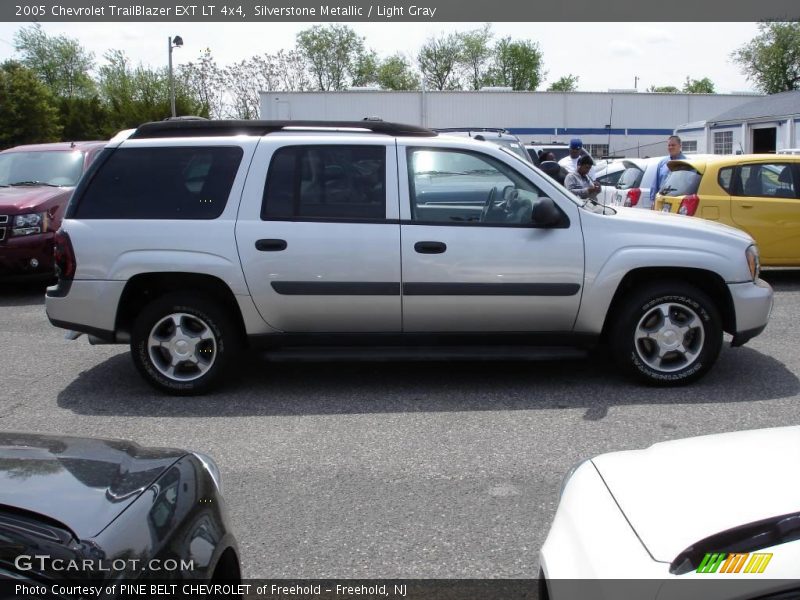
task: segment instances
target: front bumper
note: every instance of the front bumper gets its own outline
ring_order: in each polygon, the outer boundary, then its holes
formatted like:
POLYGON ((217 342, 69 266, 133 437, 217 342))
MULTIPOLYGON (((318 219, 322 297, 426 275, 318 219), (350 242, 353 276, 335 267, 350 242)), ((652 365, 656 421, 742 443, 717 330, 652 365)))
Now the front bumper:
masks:
POLYGON ((48 233, 17 237, 12 237, 0 242, 0 277, 33 276, 37 275, 44 276, 54 276, 53 249, 53 233, 48 233))
POLYGON ((764 281, 759 279, 754 282, 728 284, 734 308, 736 320, 736 329, 733 337, 732 346, 740 346, 761 333, 765 328, 769 320, 773 305, 773 291, 770 285, 764 281))

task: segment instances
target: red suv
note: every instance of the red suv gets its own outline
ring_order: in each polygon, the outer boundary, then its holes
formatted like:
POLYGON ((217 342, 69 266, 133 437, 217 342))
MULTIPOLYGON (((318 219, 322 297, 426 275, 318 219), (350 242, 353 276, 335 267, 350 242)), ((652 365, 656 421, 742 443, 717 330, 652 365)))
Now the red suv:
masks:
POLYGON ((55 232, 60 225, 66 204, 79 179, 107 142, 94 141, 90 142, 68 142, 20 146, 0 152, 0 278, 23 276, 37 276, 48 277, 54 275, 53 250, 53 240, 55 232))

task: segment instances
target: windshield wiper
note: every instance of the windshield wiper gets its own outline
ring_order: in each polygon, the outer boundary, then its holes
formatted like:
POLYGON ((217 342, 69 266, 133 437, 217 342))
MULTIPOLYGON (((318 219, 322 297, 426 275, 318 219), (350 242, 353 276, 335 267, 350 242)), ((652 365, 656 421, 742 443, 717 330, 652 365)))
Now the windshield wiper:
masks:
POLYGON ((60 187, 60 186, 46 182, 35 180, 30 180, 26 181, 21 181, 8 184, 11 186, 32 186, 43 185, 53 187, 60 187))
POLYGON ((665 187, 660 190, 659 193, 662 194, 666 194, 672 191, 677 191, 677 188, 676 188, 669 186, 670 187, 665 187))

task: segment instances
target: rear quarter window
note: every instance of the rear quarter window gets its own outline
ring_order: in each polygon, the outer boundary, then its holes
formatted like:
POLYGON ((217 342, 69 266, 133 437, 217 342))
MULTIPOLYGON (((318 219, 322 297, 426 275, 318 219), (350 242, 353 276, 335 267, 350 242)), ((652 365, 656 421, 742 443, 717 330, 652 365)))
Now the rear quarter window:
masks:
POLYGON ((121 148, 114 151, 91 178, 75 206, 74 217, 84 219, 213 219, 219 217, 226 205, 243 153, 240 147, 209 147, 121 148))

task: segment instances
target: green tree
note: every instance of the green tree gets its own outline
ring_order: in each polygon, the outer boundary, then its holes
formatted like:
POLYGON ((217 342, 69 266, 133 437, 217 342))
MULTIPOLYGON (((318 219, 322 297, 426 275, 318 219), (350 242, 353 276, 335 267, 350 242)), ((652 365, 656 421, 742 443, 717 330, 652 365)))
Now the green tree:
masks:
POLYGON ((579 77, 570 74, 566 76, 563 76, 548 87, 548 91, 569 92, 576 91, 579 77))
POLYGON ((436 38, 429 38, 422 46, 417 56, 417 63, 428 86, 438 90, 454 90, 463 88, 458 76, 458 69, 462 55, 462 47, 461 38, 456 32, 436 38))
POLYGON ((363 50, 355 56, 351 70, 352 86, 367 86, 376 84, 378 79, 379 58, 374 50, 363 50))
POLYGON ((61 132, 58 111, 54 104, 54 99, 49 89, 41 82, 33 71, 14 61, 8 61, 0 65, 0 149, 22 144, 58 141, 61 132))
POLYGON ((199 105, 199 115, 206 115, 212 118, 219 119, 226 117, 225 90, 225 79, 223 70, 218 65, 211 52, 210 47, 202 50, 197 60, 186 63, 176 68, 176 81, 180 81, 182 85, 191 95, 199 105))
POLYGON ((408 61, 401 54, 396 54, 381 61, 378 67, 377 78, 378 83, 383 89, 394 90, 416 90, 420 88, 420 80, 417 74, 413 72, 408 61))
POLYGON ((731 59, 739 65, 749 81, 752 81, 759 90, 767 94, 800 89, 800 21, 778 22, 773 21, 758 23, 759 34, 755 38, 732 53, 731 59))
POLYGON ((94 65, 94 55, 83 48, 77 40, 63 36, 49 37, 38 23, 18 30, 14 37, 15 48, 21 55, 21 63, 33 71, 55 96, 64 98, 91 97, 95 92, 94 82, 89 74, 94 65))
POLYGON ((682 90, 684 93, 701 94, 711 94, 715 93, 715 84, 707 77, 699 80, 693 79, 687 76, 687 77, 682 90))
POLYGON ((514 41, 509 37, 499 39, 494 48, 494 63, 490 71, 488 79, 491 85, 509 87, 516 91, 535 91, 546 74, 543 71, 543 56, 538 44, 529 40, 519 41, 514 41))
POLYGON ((680 90, 674 86, 652 86, 646 91, 653 93, 679 93, 680 90))
POLYGON ((357 60, 364 52, 364 45, 363 38, 359 36, 347 25, 332 24, 326 26, 318 25, 302 31, 297 34, 297 49, 303 56, 307 63, 308 68, 319 90, 325 91, 346 89, 348 74, 352 77, 357 60))
MULTIPOLYGON (((145 122, 162 120, 171 115, 169 84, 169 76, 166 68, 153 70, 140 65, 133 67, 124 53, 116 49, 105 54, 106 64, 100 67, 99 85, 102 99, 106 103, 109 114, 109 126, 112 133, 120 129, 136 127, 145 122)), ((206 109, 187 86, 185 80, 176 77, 175 93, 176 111, 178 115, 189 115, 208 116, 206 109)))
POLYGON ((488 69, 492 56, 492 49, 490 43, 493 37, 490 24, 485 24, 483 28, 460 34, 461 51, 460 62, 465 73, 466 84, 469 89, 478 90, 484 85, 488 69))

